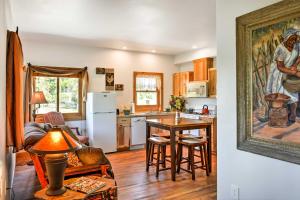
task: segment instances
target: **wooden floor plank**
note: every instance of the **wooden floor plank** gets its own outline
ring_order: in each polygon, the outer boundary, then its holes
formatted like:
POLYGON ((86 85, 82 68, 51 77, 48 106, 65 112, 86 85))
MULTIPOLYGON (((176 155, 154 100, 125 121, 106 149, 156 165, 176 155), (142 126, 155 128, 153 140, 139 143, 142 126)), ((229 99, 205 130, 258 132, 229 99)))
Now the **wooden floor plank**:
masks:
MULTIPOLYGON (((112 164, 118 186, 118 195, 120 200, 138 200, 145 199, 143 200, 162 199, 169 200, 173 199, 206 200, 212 200, 216 199, 216 156, 213 156, 213 170, 209 177, 207 177, 204 170, 198 169, 196 171, 196 180, 192 182, 191 174, 182 171, 177 175, 175 183, 171 179, 171 174, 170 170, 160 172, 158 180, 155 176, 155 167, 150 167, 149 173, 145 171, 145 150, 133 150, 135 151, 130 151, 108 154, 108 157, 112 164)), ((34 191, 37 191, 40 187, 36 178, 33 166, 23 166, 17 166, 14 182, 15 200, 32 199, 34 191)))
POLYGON ((176 178, 175 183, 171 179, 171 175, 170 170, 160 172, 159 178, 155 178, 155 167, 150 167, 148 174, 145 170, 145 150, 137 150, 135 151, 125 152, 108 155, 110 161, 111 161, 118 185, 119 189, 119 197, 121 200, 138 199, 190 199, 200 199, 207 200, 216 199, 216 157, 213 155, 213 170, 210 176, 207 177, 204 170, 198 169, 196 171, 196 180, 192 182, 191 174, 182 171, 176 178))

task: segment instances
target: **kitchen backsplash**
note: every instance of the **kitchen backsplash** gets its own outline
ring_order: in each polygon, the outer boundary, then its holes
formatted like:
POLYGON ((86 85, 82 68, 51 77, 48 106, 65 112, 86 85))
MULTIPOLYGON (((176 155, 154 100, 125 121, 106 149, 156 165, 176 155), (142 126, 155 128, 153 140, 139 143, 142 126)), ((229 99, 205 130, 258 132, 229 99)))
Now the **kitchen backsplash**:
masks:
POLYGON ((216 114, 217 112, 217 99, 215 98, 189 98, 185 99, 187 100, 186 108, 193 108, 195 112, 201 112, 203 105, 207 105, 209 110, 211 114, 216 114))

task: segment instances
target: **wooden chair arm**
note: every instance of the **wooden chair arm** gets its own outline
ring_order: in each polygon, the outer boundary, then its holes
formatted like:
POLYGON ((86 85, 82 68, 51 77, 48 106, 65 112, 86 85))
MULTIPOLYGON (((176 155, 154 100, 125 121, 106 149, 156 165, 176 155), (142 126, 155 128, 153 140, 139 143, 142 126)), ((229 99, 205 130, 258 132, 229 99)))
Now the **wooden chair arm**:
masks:
POLYGON ((96 164, 92 165, 88 165, 73 167, 66 168, 65 172, 65 176, 71 176, 76 175, 89 173, 93 172, 97 172, 101 170, 103 176, 104 175, 108 175, 108 174, 107 170, 111 167, 109 165, 105 165, 96 164))
POLYGON ((102 174, 102 175, 109 176, 108 171, 108 170, 110 166, 108 165, 100 165, 101 170, 102 174))

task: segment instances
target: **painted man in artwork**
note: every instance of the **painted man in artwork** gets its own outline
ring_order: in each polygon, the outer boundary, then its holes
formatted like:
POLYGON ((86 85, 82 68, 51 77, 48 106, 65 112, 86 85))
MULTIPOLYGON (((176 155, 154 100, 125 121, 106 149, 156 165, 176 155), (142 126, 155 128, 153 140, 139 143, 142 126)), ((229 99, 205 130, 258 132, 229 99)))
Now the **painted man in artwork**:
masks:
POLYGON ((270 71, 267 83, 267 94, 280 93, 286 95, 290 97, 290 101, 288 102, 289 106, 289 122, 293 124, 296 120, 296 113, 298 101, 298 94, 300 91, 292 91, 285 88, 283 84, 283 80, 288 76, 292 76, 300 78, 300 68, 296 69, 300 62, 300 44, 298 40, 299 30, 293 28, 289 28, 284 32, 283 36, 283 40, 277 47, 274 54, 272 63, 270 67, 270 71))

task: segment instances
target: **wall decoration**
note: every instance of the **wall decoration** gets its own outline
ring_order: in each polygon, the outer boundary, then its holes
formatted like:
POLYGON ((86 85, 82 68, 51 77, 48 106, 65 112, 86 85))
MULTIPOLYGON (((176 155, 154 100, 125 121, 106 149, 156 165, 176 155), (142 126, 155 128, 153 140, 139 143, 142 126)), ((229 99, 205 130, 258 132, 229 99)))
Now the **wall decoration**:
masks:
POLYGON ((105 74, 105 68, 103 68, 97 67, 96 70, 96 74, 105 74))
POLYGON ((300 164, 300 90, 300 1, 292 0, 286 0, 237 18, 237 47, 236 51, 237 55, 237 99, 238 105, 237 110, 238 138, 237 145, 238 149, 247 151, 295 163, 300 164))
POLYGON ((105 82, 106 90, 114 90, 114 69, 112 68, 105 68, 105 82))
POLYGON ((118 91, 123 91, 124 89, 124 85, 122 84, 115 84, 115 90, 118 91))

